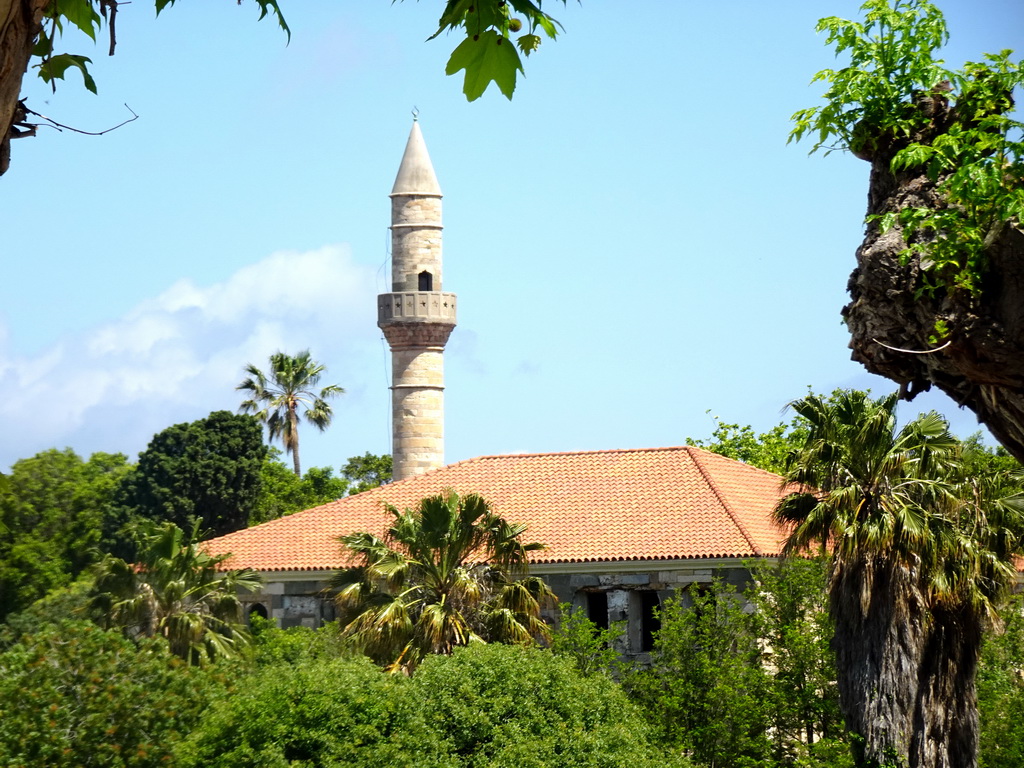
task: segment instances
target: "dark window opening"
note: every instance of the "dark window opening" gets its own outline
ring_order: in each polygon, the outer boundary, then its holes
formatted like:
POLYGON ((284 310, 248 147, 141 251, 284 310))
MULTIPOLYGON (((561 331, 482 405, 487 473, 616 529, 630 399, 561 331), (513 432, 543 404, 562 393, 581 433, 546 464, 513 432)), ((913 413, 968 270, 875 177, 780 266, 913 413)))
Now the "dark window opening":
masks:
POLYGON ((432 291, 433 289, 432 282, 433 284, 433 277, 431 273, 427 271, 422 271, 418 276, 419 291, 432 291))
POLYGON ((609 630, 608 603, 608 597, 606 592, 590 592, 586 594, 586 601, 587 618, 600 630, 609 630))
POLYGON ((641 608, 640 623, 641 639, 641 652, 649 652, 653 650, 655 634, 660 630, 661 626, 660 618, 657 614, 660 604, 659 594, 655 591, 640 591, 641 608))
POLYGON ((254 603, 248 611, 249 621, 251 623, 253 616, 258 616, 264 619, 269 619, 268 612, 265 606, 259 603, 254 603))

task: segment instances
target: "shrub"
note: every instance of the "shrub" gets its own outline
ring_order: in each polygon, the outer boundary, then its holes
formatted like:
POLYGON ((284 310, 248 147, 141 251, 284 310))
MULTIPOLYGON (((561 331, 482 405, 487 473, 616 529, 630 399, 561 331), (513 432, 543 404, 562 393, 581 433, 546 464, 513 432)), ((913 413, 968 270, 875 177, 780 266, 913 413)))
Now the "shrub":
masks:
POLYGON ((318 768, 330 766, 358 766, 362 768, 407 768, 449 765, 418 720, 408 678, 386 675, 365 659, 354 660, 305 658, 293 664, 264 665, 238 683, 236 690, 220 698, 192 737, 179 750, 179 765, 184 767, 223 768, 248 765, 270 768, 318 768))
MULTIPOLYGON (((465 768, 602 768, 659 766, 668 765, 648 744, 648 729, 619 686, 603 675, 582 676, 571 660, 538 648, 483 644, 456 649, 452 656, 428 656, 411 682, 427 724, 465 768)), ((685 765, 681 759, 671 764, 685 765)))
POLYGON ((16 766, 144 768, 167 765, 174 747, 198 720, 218 682, 209 672, 189 668, 169 653, 163 640, 146 640, 137 645, 117 631, 105 631, 90 622, 66 622, 23 637, 0 654, 0 765, 16 766))

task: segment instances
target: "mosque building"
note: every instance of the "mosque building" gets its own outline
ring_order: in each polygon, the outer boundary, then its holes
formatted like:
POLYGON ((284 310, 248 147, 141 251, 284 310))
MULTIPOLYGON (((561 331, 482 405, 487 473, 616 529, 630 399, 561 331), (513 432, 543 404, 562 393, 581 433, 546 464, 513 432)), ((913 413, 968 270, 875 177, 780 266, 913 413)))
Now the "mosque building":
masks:
POLYGON ((392 359, 392 435, 394 479, 386 485, 208 541, 207 550, 214 554, 232 553, 225 568, 253 568, 263 575, 262 592, 243 596, 249 611, 274 619, 281 626, 317 626, 334 618, 334 606, 325 589, 333 573, 347 565, 338 537, 360 530, 383 535, 389 519, 385 503, 403 509, 447 489, 481 495, 503 518, 528 525, 524 540, 542 542, 546 548, 529 554, 531 574, 542 576, 561 601, 582 607, 599 627, 627 620, 624 652, 635 657, 649 651, 657 622, 655 608, 676 590, 706 586, 717 575, 741 586, 748 577, 745 560, 779 557, 785 535, 771 520, 771 512, 782 493, 778 476, 696 447, 485 456, 448 465, 444 464, 444 348, 456 324, 456 294, 442 291, 442 193, 418 122, 414 121, 391 195, 392 291, 378 296, 378 323, 390 347, 392 359))

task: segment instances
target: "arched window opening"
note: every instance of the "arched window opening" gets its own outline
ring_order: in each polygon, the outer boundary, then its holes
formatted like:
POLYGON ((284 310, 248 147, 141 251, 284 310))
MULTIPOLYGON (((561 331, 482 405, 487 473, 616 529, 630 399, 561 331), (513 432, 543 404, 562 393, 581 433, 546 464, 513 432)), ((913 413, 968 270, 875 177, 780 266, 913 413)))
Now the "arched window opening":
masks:
POLYGON ((264 619, 268 619, 269 617, 267 609, 263 604, 255 603, 249 609, 248 613, 249 623, 251 624, 254 616, 258 616, 264 619))
POLYGON ((433 291, 433 275, 427 270, 420 272, 418 276, 419 291, 433 291))

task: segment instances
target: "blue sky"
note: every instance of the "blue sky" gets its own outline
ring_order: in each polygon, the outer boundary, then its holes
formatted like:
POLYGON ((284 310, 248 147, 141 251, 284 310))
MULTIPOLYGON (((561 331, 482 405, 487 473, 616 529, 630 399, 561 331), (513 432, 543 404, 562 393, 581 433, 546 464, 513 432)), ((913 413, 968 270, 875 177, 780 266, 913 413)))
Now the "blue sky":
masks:
MULTIPOLYGON (((250 3, 179 3, 156 20, 146 3, 125 4, 118 15, 118 54, 69 34, 64 48, 92 56, 100 95, 87 94, 72 74, 55 92, 29 80, 28 106, 65 124, 100 131, 137 112, 140 119, 99 138, 42 130, 39 138, 14 141, 12 167, 0 181, 4 228, 0 304, 0 469, 50 446, 137 453, 159 429, 240 403, 235 387, 248 361, 263 366, 272 351, 310 349, 348 393, 335 402, 335 423, 326 434, 304 433, 304 466, 338 466, 354 454, 389 452, 388 352, 375 323, 375 294, 387 291, 388 198, 415 108, 445 196, 445 290, 459 294, 460 318, 446 353, 446 461, 490 454, 664 446, 710 435, 713 415, 765 430, 780 421, 783 404, 807 391, 856 386, 886 393, 892 386, 851 363, 839 312, 862 232, 868 165, 849 156, 807 156, 809 145, 786 145, 792 112, 818 102, 822 87, 809 79, 835 60, 813 28, 820 15, 857 16, 857 3, 844 0, 729 3, 601 0, 549 5, 566 32, 531 58, 512 103, 493 88, 471 105, 443 69, 456 38, 427 41, 442 7, 438 0, 414 2, 285 2, 292 43, 250 3)), ((1024 7, 1018 0, 943 1, 952 36, 946 63, 955 66, 986 51, 1023 47, 1024 7)), ((974 416, 935 394, 912 405, 944 412, 961 435, 976 430, 974 416)))

